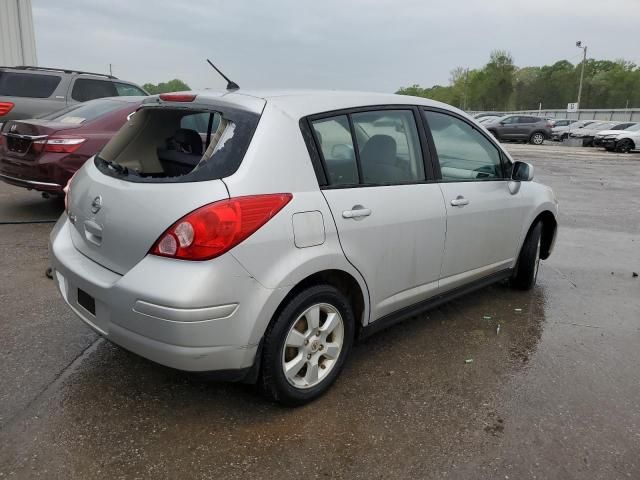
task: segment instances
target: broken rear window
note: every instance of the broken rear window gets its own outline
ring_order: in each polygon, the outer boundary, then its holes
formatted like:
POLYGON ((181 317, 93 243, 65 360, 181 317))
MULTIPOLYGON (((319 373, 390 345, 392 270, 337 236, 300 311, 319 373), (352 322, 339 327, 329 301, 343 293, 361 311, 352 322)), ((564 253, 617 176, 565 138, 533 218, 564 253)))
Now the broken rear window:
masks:
POLYGON ((160 106, 145 106, 137 111, 95 158, 95 164, 105 174, 134 182, 183 182, 213 180, 229 176, 237 170, 245 154, 259 120, 258 114, 228 107, 218 110, 210 106, 203 108, 193 105, 186 107, 160 106))

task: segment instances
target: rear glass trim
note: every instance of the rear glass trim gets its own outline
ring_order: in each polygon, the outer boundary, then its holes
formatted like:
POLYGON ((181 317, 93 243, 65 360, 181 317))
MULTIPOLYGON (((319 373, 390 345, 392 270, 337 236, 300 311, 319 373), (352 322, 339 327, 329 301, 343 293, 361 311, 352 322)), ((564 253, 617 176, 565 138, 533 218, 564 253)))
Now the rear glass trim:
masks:
POLYGON ((95 156, 94 163, 100 172, 108 176, 136 183, 183 183, 215 180, 231 176, 238 170, 247 151, 262 115, 257 113, 224 105, 220 106, 214 104, 192 103, 188 105, 167 102, 160 104, 144 103, 138 111, 145 110, 160 110, 165 109, 217 113, 224 119, 228 120, 235 125, 233 136, 216 152, 212 158, 190 172, 179 176, 165 177, 144 176, 130 169, 114 168, 111 163, 100 156, 100 152, 95 156))

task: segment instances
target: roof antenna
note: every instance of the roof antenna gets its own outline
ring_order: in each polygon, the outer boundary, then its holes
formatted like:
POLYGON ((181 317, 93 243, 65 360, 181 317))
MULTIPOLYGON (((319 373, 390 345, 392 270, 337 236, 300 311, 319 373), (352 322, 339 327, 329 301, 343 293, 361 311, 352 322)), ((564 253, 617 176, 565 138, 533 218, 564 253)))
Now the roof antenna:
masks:
POLYGON ((227 85, 226 89, 229 90, 236 90, 240 88, 236 83, 232 81, 226 76, 208 59, 207 60, 207 61, 211 66, 219 74, 227 81, 227 85))

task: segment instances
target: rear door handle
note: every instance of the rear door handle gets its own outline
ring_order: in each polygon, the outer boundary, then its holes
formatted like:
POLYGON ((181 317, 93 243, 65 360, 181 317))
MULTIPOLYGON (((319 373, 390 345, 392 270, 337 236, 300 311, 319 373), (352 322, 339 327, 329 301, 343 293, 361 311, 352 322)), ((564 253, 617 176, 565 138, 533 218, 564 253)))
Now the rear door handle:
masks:
POLYGON ((461 195, 458 195, 455 199, 450 202, 452 206, 456 206, 461 207, 469 204, 469 200, 465 198, 461 195))
POLYGON ((360 218, 372 215, 371 209, 365 208, 360 205, 356 205, 350 210, 346 210, 342 212, 342 216, 346 219, 351 218, 360 218))

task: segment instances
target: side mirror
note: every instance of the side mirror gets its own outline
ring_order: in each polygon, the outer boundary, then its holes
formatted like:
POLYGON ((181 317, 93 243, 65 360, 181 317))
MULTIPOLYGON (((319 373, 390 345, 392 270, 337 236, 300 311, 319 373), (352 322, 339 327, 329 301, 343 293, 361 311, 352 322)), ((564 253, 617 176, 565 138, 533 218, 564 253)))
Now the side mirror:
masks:
POLYGON ((516 161, 513 166, 512 175, 511 179, 515 181, 531 181, 534 177, 534 168, 531 164, 524 162, 516 161))

